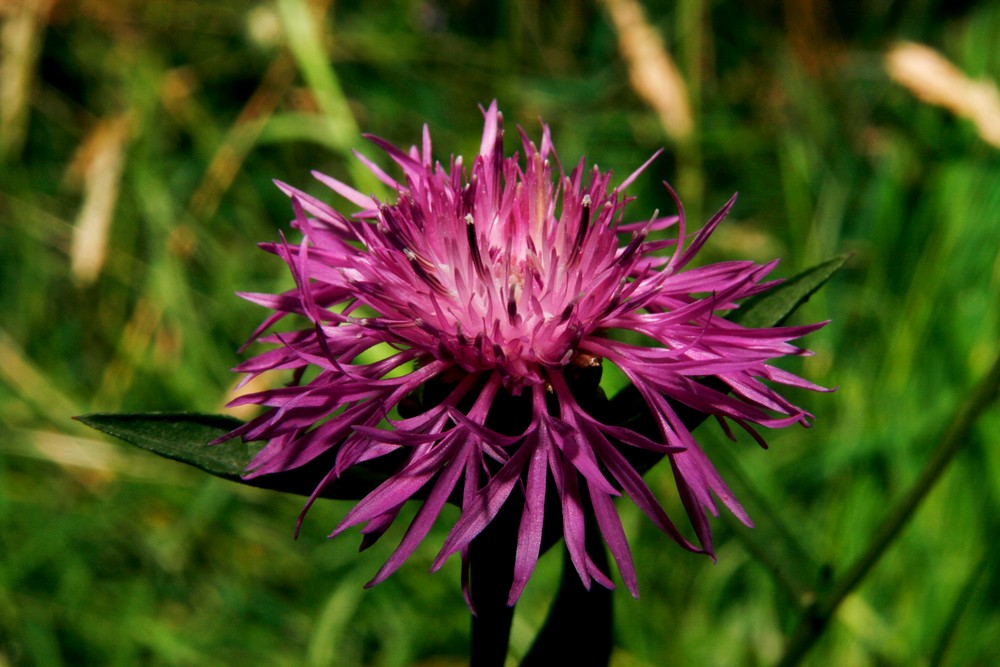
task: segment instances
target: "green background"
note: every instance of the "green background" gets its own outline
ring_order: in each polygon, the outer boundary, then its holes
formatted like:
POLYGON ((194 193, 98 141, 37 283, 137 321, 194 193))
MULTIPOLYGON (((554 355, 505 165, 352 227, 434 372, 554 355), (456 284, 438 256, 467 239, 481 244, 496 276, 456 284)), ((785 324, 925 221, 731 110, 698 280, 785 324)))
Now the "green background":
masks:
MULTIPOLYGON (((468 617, 459 591, 457 560, 433 576, 426 571, 457 512, 448 514, 405 567, 373 590, 362 590, 402 534, 397 528, 366 554, 357 555, 358 534, 325 540, 350 505, 324 501, 311 510, 297 542, 291 536, 302 499, 245 488, 106 439, 69 420, 72 415, 98 411, 219 411, 232 384, 238 348, 264 314, 232 292, 283 290, 292 284, 283 263, 255 248, 288 228, 289 202, 270 182, 274 177, 320 194, 308 173, 315 168, 370 189, 349 154, 354 147, 378 159, 362 130, 408 146, 428 123, 440 158, 478 150, 482 104, 498 99, 509 127, 519 124, 537 140, 542 116, 565 163, 583 156, 623 178, 662 145, 668 150, 632 187, 636 220, 671 207, 660 180, 675 184, 692 220, 703 220, 738 190, 741 197, 698 261, 783 258, 777 274, 789 275, 843 251, 855 253, 845 269, 795 316, 795 322, 833 320, 805 342, 817 355, 785 366, 838 392, 792 396, 818 416, 814 427, 769 433, 766 453, 745 436, 733 445, 709 423, 695 433, 741 493, 759 526, 754 532, 717 520, 718 564, 680 550, 625 501, 620 506, 639 572, 640 600, 617 593, 615 665, 768 665, 778 663, 808 604, 765 564, 789 555, 819 596, 867 548, 881 523, 925 467, 936 444, 996 356, 1000 321, 1000 152, 980 139, 973 124, 919 100, 885 73, 884 54, 898 38, 928 43, 973 78, 1000 78, 1000 4, 971 1, 947 12, 935 2, 645 2, 648 20, 674 57, 691 94, 696 133, 675 142, 632 87, 605 4, 581 1, 258 3, 83 0, 57 2, 33 24, 37 51, 21 63, 28 76, 24 123, 3 126, 0 171, 0 665, 460 665, 468 651, 468 617), (122 168, 102 272, 92 283, 74 276, 69 265, 75 224, 87 198, 80 174, 97 132, 116 118, 128 118, 122 168)), ((869 574, 848 594, 803 665, 988 665, 1000 660, 1000 577, 996 539, 1000 509, 1000 419, 993 403, 962 438, 959 453, 869 574)), ((555 550, 542 561, 518 608, 512 635, 511 664, 528 649, 553 593, 561 564, 555 550)), ((669 470, 656 468, 646 478, 669 508, 677 509, 669 470)))

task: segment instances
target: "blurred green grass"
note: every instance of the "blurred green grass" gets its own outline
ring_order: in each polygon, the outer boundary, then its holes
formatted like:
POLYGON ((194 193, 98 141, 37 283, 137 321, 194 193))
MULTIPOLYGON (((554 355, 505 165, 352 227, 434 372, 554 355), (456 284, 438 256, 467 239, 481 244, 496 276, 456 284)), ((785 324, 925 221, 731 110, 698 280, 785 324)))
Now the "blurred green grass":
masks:
MULTIPOLYGON (((739 190, 735 212, 706 249, 706 259, 783 257, 783 276, 847 249, 856 253, 848 267, 795 317, 801 322, 832 318, 834 323, 806 340, 817 356, 797 362, 806 376, 839 392, 799 398, 818 416, 815 428, 770 433, 768 453, 743 440, 732 446, 706 426, 697 433, 715 457, 726 451, 814 562, 836 575, 863 550, 881 520, 918 474, 946 423, 996 355, 1000 316, 1000 157, 967 122, 919 101, 886 75, 881 58, 894 40, 907 38, 936 47, 972 77, 1000 78, 1000 5, 970 2, 948 13, 936 2, 871 4, 795 3, 643 3, 695 95, 696 129, 691 142, 674 143, 629 84, 614 30, 600 5, 580 1, 475 3, 418 1, 311 3, 325 18, 310 23, 303 2, 222 3, 35 0, 37 58, 24 56, 31 83, 23 135, 5 125, 0 199, 0 665, 216 665, 463 665, 469 641, 455 562, 436 575, 426 573, 447 521, 393 578, 368 592, 362 590, 401 532, 359 557, 351 537, 324 540, 347 506, 330 501, 313 509, 297 542, 290 537, 302 501, 221 482, 118 444, 105 443, 68 420, 75 413, 124 410, 219 410, 232 384, 236 350, 263 314, 231 293, 278 290, 291 283, 283 268, 254 247, 287 227, 289 202, 269 181, 275 177, 312 191, 311 168, 351 180, 359 177, 348 151, 363 146, 357 128, 408 146, 428 122, 440 156, 477 150, 481 104, 498 97, 507 119, 535 135, 542 115, 564 160, 583 154, 623 177, 663 144, 669 150, 634 186, 636 218, 668 205, 659 180, 677 183, 688 212, 702 217, 739 190), (123 160, 102 272, 89 284, 70 271, 74 228, 87 199, 87 165, 116 144, 123 160), (115 139, 116 118, 128 129, 115 139)), ((995 536, 1000 508, 1000 419, 995 410, 981 420, 960 455, 879 565, 846 601, 804 665, 988 665, 1000 660, 1000 580, 995 536)), ((616 596, 617 665, 760 665, 776 663, 797 619, 795 605, 734 528, 719 520, 719 564, 682 552, 624 504, 643 597, 616 596)), ((519 605, 511 652, 522 656, 544 616, 560 567, 550 553, 519 605)), ((669 472, 657 468, 648 478, 663 499, 671 498, 669 472)))

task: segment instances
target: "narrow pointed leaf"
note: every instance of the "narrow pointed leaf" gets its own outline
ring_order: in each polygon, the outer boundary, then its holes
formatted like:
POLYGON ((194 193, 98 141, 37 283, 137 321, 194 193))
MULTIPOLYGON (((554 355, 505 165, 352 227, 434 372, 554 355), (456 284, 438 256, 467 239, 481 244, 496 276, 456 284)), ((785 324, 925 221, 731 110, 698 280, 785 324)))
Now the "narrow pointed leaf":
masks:
POLYGON ((148 414, 90 414, 74 418, 95 429, 167 458, 182 462, 223 478, 239 481, 240 475, 261 445, 248 444, 236 439, 214 446, 207 444, 241 425, 239 420, 221 415, 152 413, 148 414))
POLYGON ((732 314, 729 319, 743 326, 754 328, 767 328, 781 325, 837 272, 841 269, 849 258, 850 254, 843 254, 834 257, 800 273, 764 293, 751 298, 744 302, 741 307, 732 314))
MULTIPOLYGON (((332 468, 336 451, 334 447, 302 467, 276 474, 259 476, 248 480, 240 477, 248 464, 264 443, 245 443, 237 438, 215 445, 210 443, 241 425, 240 421, 228 416, 184 413, 140 413, 136 414, 92 414, 75 417, 82 423, 158 455, 190 465, 221 478, 255 487, 309 496, 332 468)), ((395 471, 400 463, 400 456, 388 455, 377 460, 353 467, 319 493, 320 497, 356 500, 362 498, 395 471)))

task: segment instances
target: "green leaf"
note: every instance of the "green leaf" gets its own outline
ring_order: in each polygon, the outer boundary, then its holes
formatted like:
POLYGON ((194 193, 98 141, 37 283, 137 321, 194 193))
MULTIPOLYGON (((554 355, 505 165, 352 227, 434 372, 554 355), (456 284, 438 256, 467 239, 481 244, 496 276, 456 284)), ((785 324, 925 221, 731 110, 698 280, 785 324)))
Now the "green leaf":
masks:
POLYGON ((191 465, 217 476, 238 481, 249 462, 260 448, 260 444, 247 444, 237 438, 212 447, 207 444, 242 425, 239 420, 221 415, 151 413, 147 414, 90 414, 74 418, 91 427, 159 455, 191 465))
MULTIPOLYGON (((228 416, 185 413, 141 413, 137 414, 92 414, 75 417, 81 423, 159 455, 193 466, 218 477, 255 487, 310 496, 332 468, 336 451, 335 447, 297 469, 246 479, 241 476, 253 457, 263 447, 261 442, 245 443, 237 437, 215 445, 209 444, 236 428, 243 423, 228 416)), ((355 500, 362 498, 398 468, 400 456, 389 455, 372 462, 354 466, 345 472, 332 484, 326 485, 320 497, 355 500)))
POLYGON ((840 269, 849 258, 850 254, 842 254, 827 260, 785 281, 769 291, 747 300, 728 318, 732 321, 750 328, 767 328, 781 325, 840 269))

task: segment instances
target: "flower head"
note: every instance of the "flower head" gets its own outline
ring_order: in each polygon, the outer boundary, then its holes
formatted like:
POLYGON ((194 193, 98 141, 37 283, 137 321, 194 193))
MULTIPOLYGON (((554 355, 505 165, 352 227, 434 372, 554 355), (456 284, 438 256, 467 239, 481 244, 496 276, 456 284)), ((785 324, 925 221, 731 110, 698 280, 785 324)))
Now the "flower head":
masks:
POLYGON ((434 162, 426 126, 421 147, 403 151, 378 138, 370 138, 403 170, 399 181, 359 154, 359 158, 396 196, 386 204, 322 173, 314 176, 359 209, 349 216, 286 184, 277 184, 291 198, 301 242, 265 245, 288 264, 297 286, 279 295, 245 294, 245 298, 275 311, 254 335, 277 346, 237 367, 250 378, 275 368, 294 371, 292 385, 243 396, 236 403, 257 403, 271 408, 233 433, 249 440, 269 440, 247 470, 250 477, 302 467, 323 454, 334 454, 331 468, 309 502, 353 466, 394 453, 403 460, 399 469, 352 507, 332 535, 362 523, 367 544, 387 530, 406 501, 419 495, 423 503, 396 550, 370 583, 382 582, 414 552, 450 498, 463 512, 442 546, 435 568, 456 552, 467 559, 470 543, 510 502, 521 512, 510 604, 517 600, 538 559, 544 519, 561 522, 567 550, 582 582, 613 586, 585 549, 585 516, 591 512, 630 592, 637 594, 635 570, 613 498, 624 493, 662 530, 690 551, 713 553, 706 511, 717 514, 713 493, 744 523, 751 523, 678 414, 684 407, 736 423, 758 437, 752 426, 808 425, 810 415, 781 397, 769 384, 820 388, 766 363, 773 358, 806 353, 788 342, 823 325, 762 329, 746 329, 719 316, 775 283, 762 281, 775 265, 738 261, 686 268, 732 205, 732 200, 688 240, 682 206, 668 186, 679 215, 626 223, 624 191, 646 164, 615 188, 610 175, 580 163, 565 173, 544 125, 540 148, 521 132, 524 156, 504 157, 502 120, 495 103, 486 111, 481 150, 469 166, 454 157, 447 166, 434 162), (617 366, 638 392, 656 423, 656 438, 612 422, 601 408, 597 377, 607 363, 617 366), (679 532, 627 457, 630 448, 668 457, 697 541, 692 543, 679 532), (290 313, 306 318, 307 328, 264 336, 271 325, 290 313), (558 497, 562 517, 544 517, 546 493, 558 497), (658 344, 644 347, 614 332, 633 332, 658 344), (669 241, 650 233, 677 228, 669 241))

